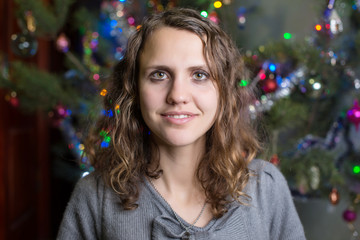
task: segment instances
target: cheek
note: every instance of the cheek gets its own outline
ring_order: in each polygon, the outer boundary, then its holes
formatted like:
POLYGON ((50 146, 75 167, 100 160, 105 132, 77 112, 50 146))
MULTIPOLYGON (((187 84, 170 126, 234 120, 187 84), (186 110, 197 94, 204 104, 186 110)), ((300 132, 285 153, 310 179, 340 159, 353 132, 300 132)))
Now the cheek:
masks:
POLYGON ((219 112, 220 104, 220 98, 218 93, 216 90, 216 92, 213 96, 211 103, 212 107, 213 123, 214 123, 216 118, 217 118, 219 112))
POLYGON ((140 90, 140 108, 143 116, 149 113, 157 104, 156 94, 153 93, 155 92, 147 91, 145 89, 141 89, 143 90, 140 90))
POLYGON ((219 104, 219 97, 217 93, 218 92, 211 92, 211 93, 204 95, 198 100, 201 101, 201 105, 202 107, 207 113, 215 118, 216 114, 218 110, 219 104))
POLYGON ((215 87, 211 94, 209 101, 214 111, 217 112, 218 106, 219 106, 219 102, 220 98, 218 89, 219 88, 215 87))

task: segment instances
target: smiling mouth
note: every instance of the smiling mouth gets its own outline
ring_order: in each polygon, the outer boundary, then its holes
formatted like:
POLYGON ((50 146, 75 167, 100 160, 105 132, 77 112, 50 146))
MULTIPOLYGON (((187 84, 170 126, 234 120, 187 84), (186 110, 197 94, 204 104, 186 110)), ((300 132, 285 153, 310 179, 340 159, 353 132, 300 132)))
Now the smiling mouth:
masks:
POLYGON ((179 115, 165 115, 169 118, 180 119, 190 118, 192 116, 190 115, 186 115, 183 114, 179 115))

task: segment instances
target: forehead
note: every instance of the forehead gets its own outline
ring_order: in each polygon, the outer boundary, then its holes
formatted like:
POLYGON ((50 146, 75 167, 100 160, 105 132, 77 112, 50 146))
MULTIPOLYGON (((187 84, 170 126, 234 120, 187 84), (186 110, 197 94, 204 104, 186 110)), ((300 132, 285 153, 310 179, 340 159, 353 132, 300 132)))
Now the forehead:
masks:
POLYGON ((185 30, 180 30, 170 27, 161 27, 153 32, 146 40, 144 46, 140 55, 140 63, 144 64, 148 61, 162 61, 166 60, 169 64, 172 60, 183 61, 190 64, 192 62, 201 61, 203 65, 205 61, 204 54, 204 45, 202 41, 199 36, 192 32, 185 30))

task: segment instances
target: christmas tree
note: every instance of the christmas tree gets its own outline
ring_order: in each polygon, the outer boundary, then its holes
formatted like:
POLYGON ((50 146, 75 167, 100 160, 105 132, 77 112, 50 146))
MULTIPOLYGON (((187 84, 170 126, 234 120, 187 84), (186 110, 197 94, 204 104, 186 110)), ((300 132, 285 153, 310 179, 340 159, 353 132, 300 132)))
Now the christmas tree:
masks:
MULTIPOLYGON (((106 81, 115 63, 122 58, 128 37, 139 27, 143 17, 153 12, 159 12, 171 7, 191 7, 196 9, 204 16, 221 25, 234 39, 243 53, 245 61, 254 76, 250 79, 243 79, 238 86, 261 89, 250 110, 254 119, 264 116, 263 121, 267 126, 270 143, 267 150, 260 157, 269 160, 281 170, 287 179, 294 196, 302 199, 317 198, 326 198, 335 206, 340 198, 340 189, 352 199, 349 208, 344 210, 343 219, 348 222, 355 240, 358 234, 352 223, 355 219, 360 197, 359 181, 360 177, 360 105, 359 55, 360 49, 360 0, 339 0, 319 1, 317 15, 306 38, 297 38, 294 32, 283 32, 279 38, 262 45, 247 49, 242 46, 248 41, 242 32, 254 14, 261 15, 261 1, 248 2, 246 6, 230 0, 217 1, 157 0, 141 1, 111 0, 95 1, 85 4, 75 4, 70 0, 55 0, 52 5, 48 6, 37 0, 16 0, 18 7, 18 21, 21 31, 10 38, 13 53, 25 59, 36 54, 38 38, 45 38, 55 42, 57 50, 64 55, 64 73, 58 74, 42 71, 24 61, 8 62, 6 56, 0 53, 0 87, 6 89, 8 93, 6 100, 15 107, 27 112, 40 109, 48 114, 55 126, 62 130, 69 149, 77 156, 80 162, 79 168, 86 174, 93 169, 85 157, 81 157, 84 147, 82 143, 90 122, 101 114, 111 117, 120 109, 106 110, 99 108, 102 97, 107 94, 106 81)), ((105 148, 112 142, 107 132, 100 132, 104 139, 100 146, 105 148)))

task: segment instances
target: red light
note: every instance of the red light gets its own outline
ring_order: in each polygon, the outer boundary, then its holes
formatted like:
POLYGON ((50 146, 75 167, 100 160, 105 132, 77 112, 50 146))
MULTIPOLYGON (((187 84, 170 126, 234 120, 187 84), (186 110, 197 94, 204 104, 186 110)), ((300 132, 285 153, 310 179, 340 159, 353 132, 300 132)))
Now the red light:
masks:
POLYGON ((315 28, 317 31, 321 31, 322 30, 322 26, 319 24, 318 23, 315 27, 315 28))
POLYGON ((264 73, 260 73, 260 79, 263 80, 267 77, 266 76, 264 73))
POLYGON ((326 29, 330 29, 330 24, 327 24, 325 25, 326 29))

